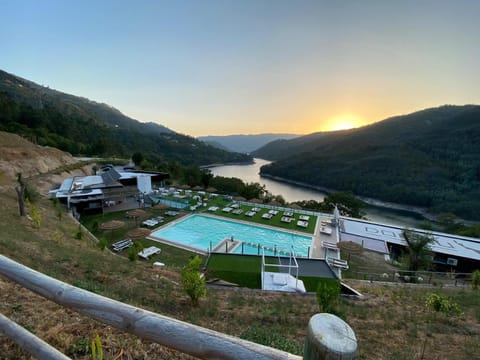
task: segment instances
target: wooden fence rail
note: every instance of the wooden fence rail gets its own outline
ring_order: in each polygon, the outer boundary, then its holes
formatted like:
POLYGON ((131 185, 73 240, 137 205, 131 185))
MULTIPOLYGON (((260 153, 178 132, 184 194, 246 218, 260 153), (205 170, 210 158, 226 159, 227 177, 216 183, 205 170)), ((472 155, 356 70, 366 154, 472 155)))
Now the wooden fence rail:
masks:
POLYGON ((75 287, 47 276, 0 255, 0 274, 7 278, 44 297, 61 305, 101 322, 131 333, 143 338, 203 359, 301 359, 300 357, 281 351, 207 329, 140 309, 75 287))
POLYGON ((6 335, 12 339, 22 348, 35 357, 40 360, 71 360, 71 359, 52 347, 47 343, 37 337, 2 314, 0 314, 0 328, 6 335))
MULTIPOLYGON (((154 313, 98 295, 62 282, 20 264, 0 254, 0 275, 54 302, 91 318, 146 339, 193 356, 204 359, 301 359, 301 357, 276 349, 261 345, 191 324, 154 313)), ((339 351, 337 345, 333 346, 331 355, 324 358, 325 354, 330 352, 329 346, 323 341, 326 337, 324 326, 309 326, 309 335, 306 341, 309 348, 321 348, 321 351, 310 351, 309 359, 353 359, 356 351, 356 341, 353 331, 339 318, 334 325, 329 325, 328 333, 333 332, 336 340, 344 338, 350 345, 339 351)), ((5 327, 0 323, 0 329, 6 332, 5 328, 12 325, 4 320, 5 327)), ((16 341, 18 335, 14 335, 16 341)), ((38 353, 32 353, 35 357, 38 353)))

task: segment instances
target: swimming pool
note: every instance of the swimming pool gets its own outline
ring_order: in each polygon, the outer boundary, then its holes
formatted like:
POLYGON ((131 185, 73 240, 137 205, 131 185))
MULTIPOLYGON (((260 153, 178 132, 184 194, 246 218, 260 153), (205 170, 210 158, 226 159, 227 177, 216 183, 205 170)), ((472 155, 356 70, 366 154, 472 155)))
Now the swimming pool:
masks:
POLYGON ((245 243, 241 246, 237 247, 234 253, 240 253, 251 254, 259 254, 258 244, 266 248, 265 253, 270 255, 274 253, 275 246, 279 253, 289 254, 292 245, 296 255, 307 257, 312 241, 312 237, 300 235, 285 231, 276 230, 268 228, 200 215, 193 215, 153 232, 149 237, 165 240, 196 249, 200 251, 205 252, 219 244, 223 239, 234 237, 234 239, 245 243))

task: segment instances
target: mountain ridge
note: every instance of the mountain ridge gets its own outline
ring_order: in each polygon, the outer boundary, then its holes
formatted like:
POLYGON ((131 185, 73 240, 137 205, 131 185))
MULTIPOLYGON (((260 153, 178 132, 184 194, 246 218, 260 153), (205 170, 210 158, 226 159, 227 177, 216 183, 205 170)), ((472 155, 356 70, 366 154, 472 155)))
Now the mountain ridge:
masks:
POLYGON ((250 153, 270 142, 280 139, 291 139, 302 135, 283 133, 264 133, 262 134, 236 134, 220 136, 211 135, 198 137, 198 139, 205 142, 218 147, 232 151, 243 153, 250 153))
POLYGON ((426 207, 435 212, 450 212, 467 219, 480 219, 480 143, 480 105, 444 106, 422 110, 410 114, 397 116, 360 128, 328 133, 317 133, 291 140, 271 143, 252 153, 253 156, 276 161, 271 164, 261 168, 261 173, 342 191, 351 191, 357 195, 375 198, 385 201, 415 206, 426 207))
POLYGON ((167 167, 169 163, 176 162, 186 165, 207 165, 212 163, 247 162, 252 161, 251 157, 218 149, 186 135, 180 134, 159 124, 150 122, 144 123, 126 116, 112 106, 44 87, 33 82, 0 70, 0 130, 16 133, 42 145, 52 146, 76 155, 112 156, 129 157, 136 152, 143 152, 146 160, 163 168, 167 167))

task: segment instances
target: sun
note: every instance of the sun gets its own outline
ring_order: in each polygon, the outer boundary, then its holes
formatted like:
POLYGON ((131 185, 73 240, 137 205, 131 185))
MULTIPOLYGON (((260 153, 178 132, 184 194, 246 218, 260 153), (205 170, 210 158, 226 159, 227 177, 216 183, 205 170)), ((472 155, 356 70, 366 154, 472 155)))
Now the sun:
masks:
POLYGON ((327 131, 335 131, 346 130, 358 127, 362 121, 358 116, 347 114, 343 115, 336 116, 327 121, 325 127, 327 131))

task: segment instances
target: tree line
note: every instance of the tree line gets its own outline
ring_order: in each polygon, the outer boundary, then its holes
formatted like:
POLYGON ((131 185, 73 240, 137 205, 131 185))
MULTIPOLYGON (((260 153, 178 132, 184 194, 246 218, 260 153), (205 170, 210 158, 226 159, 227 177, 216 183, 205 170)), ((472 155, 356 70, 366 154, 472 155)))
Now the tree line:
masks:
POLYGON ((28 104, 17 102, 12 94, 0 91, 0 130, 18 134, 39 145, 54 147, 67 152, 73 155, 129 158, 132 152, 139 151, 143 153, 146 160, 153 164, 158 164, 163 168, 167 163, 194 164, 205 165, 215 163, 240 162, 248 162, 252 160, 250 156, 243 154, 229 152, 215 148, 191 137, 173 132, 147 131, 148 126, 140 132, 141 126, 131 119, 132 126, 128 126, 128 121, 124 119, 122 126, 116 126, 105 122, 95 116, 95 114, 81 109, 65 110, 65 105, 59 109, 55 102, 44 102, 41 107, 34 107, 28 104))

